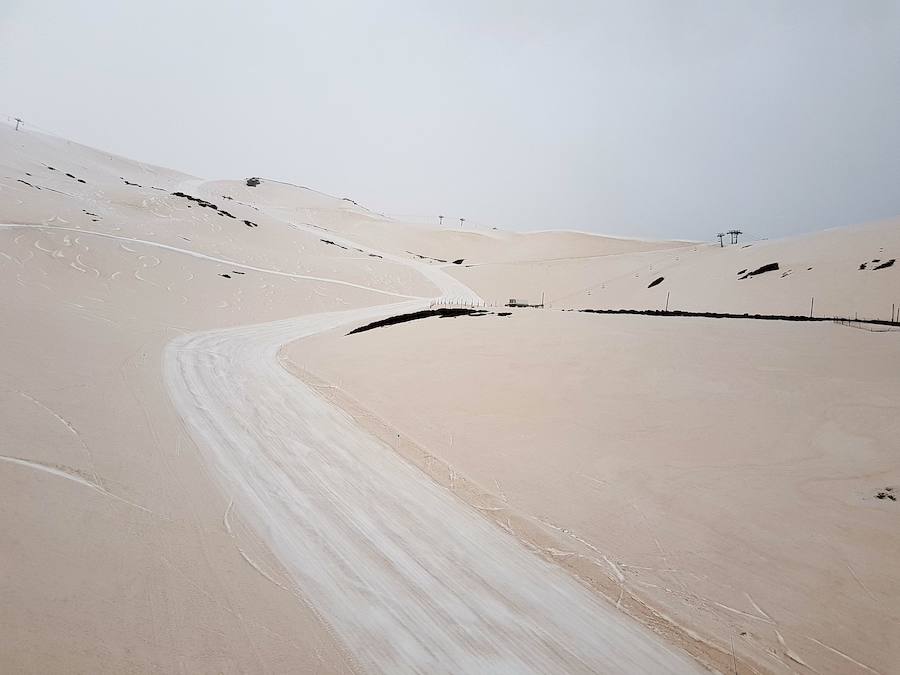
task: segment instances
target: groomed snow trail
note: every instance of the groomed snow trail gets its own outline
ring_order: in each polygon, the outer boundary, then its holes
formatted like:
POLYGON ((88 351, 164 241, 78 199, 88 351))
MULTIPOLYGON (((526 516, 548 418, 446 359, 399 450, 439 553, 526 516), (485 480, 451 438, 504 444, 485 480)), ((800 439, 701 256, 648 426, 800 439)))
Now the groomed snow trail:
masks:
MULTIPOLYGON (((293 579, 298 590, 331 627, 362 670, 372 673, 696 673, 701 669, 687 657, 664 646, 657 637, 593 595, 561 569, 543 560, 401 459, 396 452, 362 430, 346 413, 331 405, 280 366, 276 355, 283 344, 347 324, 427 307, 427 301, 411 301, 182 336, 167 344, 164 375, 172 398, 210 466, 214 466, 242 516, 263 536, 293 579)), ((428 275, 445 295, 478 301, 468 288, 433 266, 428 275)))

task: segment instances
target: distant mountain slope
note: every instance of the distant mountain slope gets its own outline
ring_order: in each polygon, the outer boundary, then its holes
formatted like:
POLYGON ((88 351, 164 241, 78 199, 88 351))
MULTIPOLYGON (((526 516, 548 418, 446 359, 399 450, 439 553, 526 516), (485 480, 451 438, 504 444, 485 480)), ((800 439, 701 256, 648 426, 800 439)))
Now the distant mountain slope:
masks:
POLYGON ((454 270, 454 274, 487 297, 498 299, 517 297, 536 298, 543 292, 555 308, 614 308, 663 309, 668 295, 670 309, 748 313, 808 314, 814 297, 813 312, 820 316, 838 315, 890 319, 892 302, 900 309, 900 218, 890 220, 833 229, 785 239, 751 242, 736 245, 700 244, 671 249, 614 255, 601 258, 479 265, 454 270))

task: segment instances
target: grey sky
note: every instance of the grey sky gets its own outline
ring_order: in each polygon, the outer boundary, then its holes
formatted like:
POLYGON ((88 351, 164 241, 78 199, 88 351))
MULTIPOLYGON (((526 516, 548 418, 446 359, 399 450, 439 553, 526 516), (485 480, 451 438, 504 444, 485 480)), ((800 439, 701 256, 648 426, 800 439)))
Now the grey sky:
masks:
POLYGON ((36 125, 90 145, 211 178, 266 176, 315 187, 392 214, 465 216, 475 223, 522 229, 572 228, 638 236, 709 238, 716 230, 737 225, 754 236, 773 236, 900 215, 900 0, 859 0, 543 2, 516 0, 433 2, 253 2, 152 0, 148 2, 0 0, 0 114, 17 114, 36 125))

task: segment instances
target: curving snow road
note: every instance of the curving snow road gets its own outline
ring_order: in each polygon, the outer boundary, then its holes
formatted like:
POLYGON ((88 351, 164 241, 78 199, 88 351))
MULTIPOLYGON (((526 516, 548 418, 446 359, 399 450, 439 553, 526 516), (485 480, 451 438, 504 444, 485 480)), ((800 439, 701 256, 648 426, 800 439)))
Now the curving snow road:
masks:
MULTIPOLYGON (((362 671, 395 673, 694 673, 702 670, 686 656, 663 645, 655 635, 599 599, 557 566, 549 564, 436 484, 278 365, 278 349, 288 342, 347 324, 427 307, 428 300, 416 300, 181 336, 166 345, 165 376, 170 395, 210 466, 214 466, 234 505, 265 539, 293 579, 296 592, 316 609, 340 639, 362 671)), ((382 253, 385 258, 415 268, 438 287, 443 296, 478 304, 480 298, 438 266, 382 253)), ((23 224, 0 226, 64 230, 158 247, 204 259, 226 261, 193 251, 155 242, 77 228, 23 224)), ((341 281, 253 267, 258 271, 355 286, 341 281)))
MULTIPOLYGON (((349 416, 329 404, 279 365, 276 353, 285 343, 350 323, 422 308, 428 302, 412 301, 182 336, 167 345, 164 374, 173 400, 210 465, 215 467, 235 505, 267 542, 291 576, 300 594, 321 614, 363 671, 393 673, 693 673, 702 671, 690 658, 667 648, 657 637, 601 600, 559 568, 538 557, 399 457, 394 451, 359 428, 349 416)), ((478 297, 440 269, 429 265, 428 277, 447 295, 478 297)))

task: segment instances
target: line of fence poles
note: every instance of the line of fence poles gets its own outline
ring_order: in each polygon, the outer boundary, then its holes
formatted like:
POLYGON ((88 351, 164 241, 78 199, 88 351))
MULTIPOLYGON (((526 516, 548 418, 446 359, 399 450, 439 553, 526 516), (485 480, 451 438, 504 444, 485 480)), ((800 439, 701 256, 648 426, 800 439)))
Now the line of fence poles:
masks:
MULTIPOLYGON (((828 315, 815 316, 815 297, 811 297, 808 316, 809 320, 830 321, 843 325, 860 324, 886 326, 886 330, 900 329, 900 303, 892 303, 890 316, 889 320, 870 318, 859 318, 858 312, 854 312, 853 318, 828 315)), ((514 307, 518 306, 543 308, 544 304, 538 305, 517 304, 512 300, 508 303, 499 303, 495 301, 478 300, 462 297, 443 297, 432 299, 429 304, 429 308, 442 306, 481 309, 504 307, 514 307)), ((670 292, 667 292, 666 297, 664 313, 669 313, 670 292)), ((689 314, 702 314, 702 312, 685 312, 689 314)), ((679 310, 671 310, 675 313, 679 310)))
POLYGON ((840 325, 863 330, 870 332, 900 332, 900 322, 882 323, 875 323, 865 320, 854 320, 842 318, 834 318, 833 323, 840 325))
POLYGON ((475 309, 482 308, 492 308, 497 307, 496 303, 483 300, 475 300, 463 298, 438 298, 430 301, 430 308, 441 306, 463 307, 475 309))

